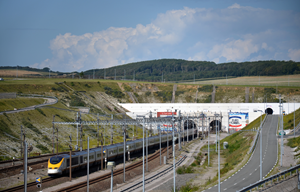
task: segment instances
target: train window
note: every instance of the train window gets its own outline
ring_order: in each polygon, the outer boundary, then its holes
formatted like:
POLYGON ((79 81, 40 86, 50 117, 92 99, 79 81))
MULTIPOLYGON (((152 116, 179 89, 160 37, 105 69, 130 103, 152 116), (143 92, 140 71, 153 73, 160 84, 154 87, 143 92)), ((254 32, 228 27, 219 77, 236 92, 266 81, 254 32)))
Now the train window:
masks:
POLYGON ((64 158, 61 156, 54 156, 50 158, 50 163, 52 164, 56 164, 60 163, 60 161, 64 158))
POLYGON ((78 157, 74 157, 73 159, 72 157, 72 165, 77 165, 78 163, 78 157))
POLYGON ((94 159, 94 155, 90 155, 89 157, 90 161, 92 159, 94 159))
POLYGON ((80 156, 80 163, 83 163, 83 156, 80 156))
POLYGON ((101 153, 98 153, 97 156, 97 158, 101 157, 101 153))

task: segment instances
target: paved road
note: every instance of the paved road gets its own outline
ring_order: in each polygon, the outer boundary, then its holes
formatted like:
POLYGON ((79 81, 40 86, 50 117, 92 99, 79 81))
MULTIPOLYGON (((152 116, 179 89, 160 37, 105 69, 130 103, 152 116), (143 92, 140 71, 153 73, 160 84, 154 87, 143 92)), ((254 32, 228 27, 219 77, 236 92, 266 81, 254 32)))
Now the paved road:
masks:
MULTIPOLYGON (((233 192, 241 189, 253 183, 254 183, 260 179, 260 141, 258 137, 258 142, 256 146, 255 150, 249 162, 239 171, 225 181, 221 183, 221 191, 228 191, 233 192)), ((264 124, 262 128, 262 145, 263 163, 262 168, 263 166, 262 173, 263 177, 266 176, 276 163, 277 159, 277 141, 276 132, 278 119, 278 115, 268 115, 264 124)), ((218 187, 217 185, 213 187, 204 192, 210 191, 208 192, 218 191, 218 187)))
POLYGON ((8 114, 11 113, 16 113, 30 110, 34 110, 38 107, 50 105, 56 104, 57 103, 57 99, 51 98, 42 98, 46 100, 47 101, 43 104, 31 106, 23 108, 17 110, 7 111, 0 112, 0 116, 1 115, 4 113, 8 114))

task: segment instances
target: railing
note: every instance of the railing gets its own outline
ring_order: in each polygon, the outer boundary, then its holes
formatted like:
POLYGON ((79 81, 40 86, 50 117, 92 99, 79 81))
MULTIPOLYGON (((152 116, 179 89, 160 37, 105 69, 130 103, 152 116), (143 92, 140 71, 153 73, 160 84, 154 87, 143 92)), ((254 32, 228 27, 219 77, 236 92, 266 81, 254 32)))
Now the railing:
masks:
MULTIPOLYGON (((257 141, 260 131, 258 130, 257 129, 257 133, 254 141, 251 148, 250 149, 248 153, 248 154, 252 153, 252 152, 254 149, 256 145, 257 141)), ((266 114, 265 117, 261 124, 261 125, 260 129, 262 127, 264 123, 267 116, 266 114)))
POLYGON ((300 168, 300 164, 295 166, 290 168, 290 169, 283 171, 275 175, 269 177, 263 180, 259 181, 258 181, 255 183, 243 188, 243 189, 236 191, 239 192, 245 192, 253 189, 256 188, 258 189, 259 188, 265 187, 266 183, 268 184, 270 182, 272 185, 274 181, 274 178, 277 182, 282 179, 285 179, 287 174, 292 175, 292 172, 298 173, 298 169, 300 168))

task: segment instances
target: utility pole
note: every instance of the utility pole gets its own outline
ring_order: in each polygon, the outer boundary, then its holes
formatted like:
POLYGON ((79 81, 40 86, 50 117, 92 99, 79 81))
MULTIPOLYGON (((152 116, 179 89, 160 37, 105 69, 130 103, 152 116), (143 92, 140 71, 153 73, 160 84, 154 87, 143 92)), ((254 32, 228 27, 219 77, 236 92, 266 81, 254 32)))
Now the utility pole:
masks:
POLYGON ((145 141, 144 136, 145 132, 144 134, 145 130, 144 132, 145 126, 145 117, 143 117, 143 192, 145 192, 145 141))
POLYGON ((103 170, 103 135, 101 132, 101 170, 103 170))
POLYGON ((69 160, 69 181, 72 181, 72 136, 70 135, 69 137, 70 141, 70 145, 69 146, 70 150, 70 154, 69 157, 70 155, 69 160))
POLYGON ((83 135, 83 128, 81 116, 81 112, 80 114, 80 151, 84 150, 83 149, 83 142, 82 144, 83 137, 82 139, 83 135))
POLYGON ((27 149, 28 151, 27 146, 27 144, 25 140, 24 141, 24 161, 25 159, 24 168, 24 192, 27 192, 27 149))
POLYGON ((210 155, 209 142, 209 136, 210 128, 209 124, 210 118, 208 118, 207 126, 208 128, 208 167, 210 163, 210 155))
MULTIPOLYGON (((111 123, 111 146, 113 143, 113 125, 111 123)), ((113 115, 112 113, 111 118, 113 121, 113 115)))
POLYGON ((295 98, 294 100, 294 139, 295 137, 295 98))
POLYGON ((21 141, 20 144, 20 154, 21 152, 20 157, 21 159, 23 156, 23 128, 21 124, 20 140, 21 141))
POLYGON ((89 192, 89 153, 90 155, 89 150, 89 136, 87 139, 87 192, 89 192))
POLYGON ((53 128, 52 141, 53 149, 52 150, 52 154, 54 154, 54 147, 55 149, 54 142, 54 129, 55 131, 54 123, 55 115, 53 115, 53 121, 52 125, 53 123, 53 128))
MULTIPOLYGON (((99 147, 99 139, 100 135, 99 130, 99 113, 97 113, 97 147, 99 147)), ((103 152, 102 150, 101 154, 103 152)))
POLYGON ((173 181, 174 185, 173 186, 174 192, 176 191, 176 186, 175 188, 176 184, 175 186, 176 182, 175 177, 176 175, 175 166, 176 168, 175 163, 175 140, 174 136, 175 138, 174 131, 174 124, 175 118, 174 120, 173 111, 172 113, 172 133, 173 133, 172 137, 173 143, 172 141, 173 153, 173 181))
POLYGON ((280 118, 281 134, 281 162, 280 166, 282 167, 283 163, 282 161, 283 151, 283 111, 282 106, 283 108, 281 101, 281 93, 279 96, 279 100, 280 114, 280 118))
POLYGON ((78 150, 78 144, 79 146, 78 139, 78 121, 79 123, 78 115, 78 111, 77 114, 76 123, 77 121, 76 125, 77 129, 77 147, 76 147, 78 150))
POLYGON ((125 169, 126 157, 125 152, 126 154, 126 118, 125 120, 125 124, 123 124, 123 181, 125 184, 125 169))
POLYGON ((57 148, 56 153, 58 156, 58 128, 56 128, 57 137, 56 138, 57 144, 56 142, 57 148))
POLYGON ((188 128, 188 124, 189 118, 187 113, 187 144, 189 142, 188 139, 189 139, 188 128))
MULTIPOLYGON (((262 180, 262 123, 261 121, 260 128, 260 180, 262 180)), ((262 113, 261 116, 262 118, 262 113)))

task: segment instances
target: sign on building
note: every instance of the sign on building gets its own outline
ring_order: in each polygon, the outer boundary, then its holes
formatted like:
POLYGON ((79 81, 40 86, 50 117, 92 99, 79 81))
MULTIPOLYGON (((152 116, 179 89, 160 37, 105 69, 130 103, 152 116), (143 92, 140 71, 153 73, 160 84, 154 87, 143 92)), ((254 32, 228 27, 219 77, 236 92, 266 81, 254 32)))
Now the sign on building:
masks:
POLYGON ((234 131, 238 131, 242 129, 243 128, 248 125, 249 121, 249 117, 248 113, 242 112, 229 112, 229 131, 236 130, 234 131))

